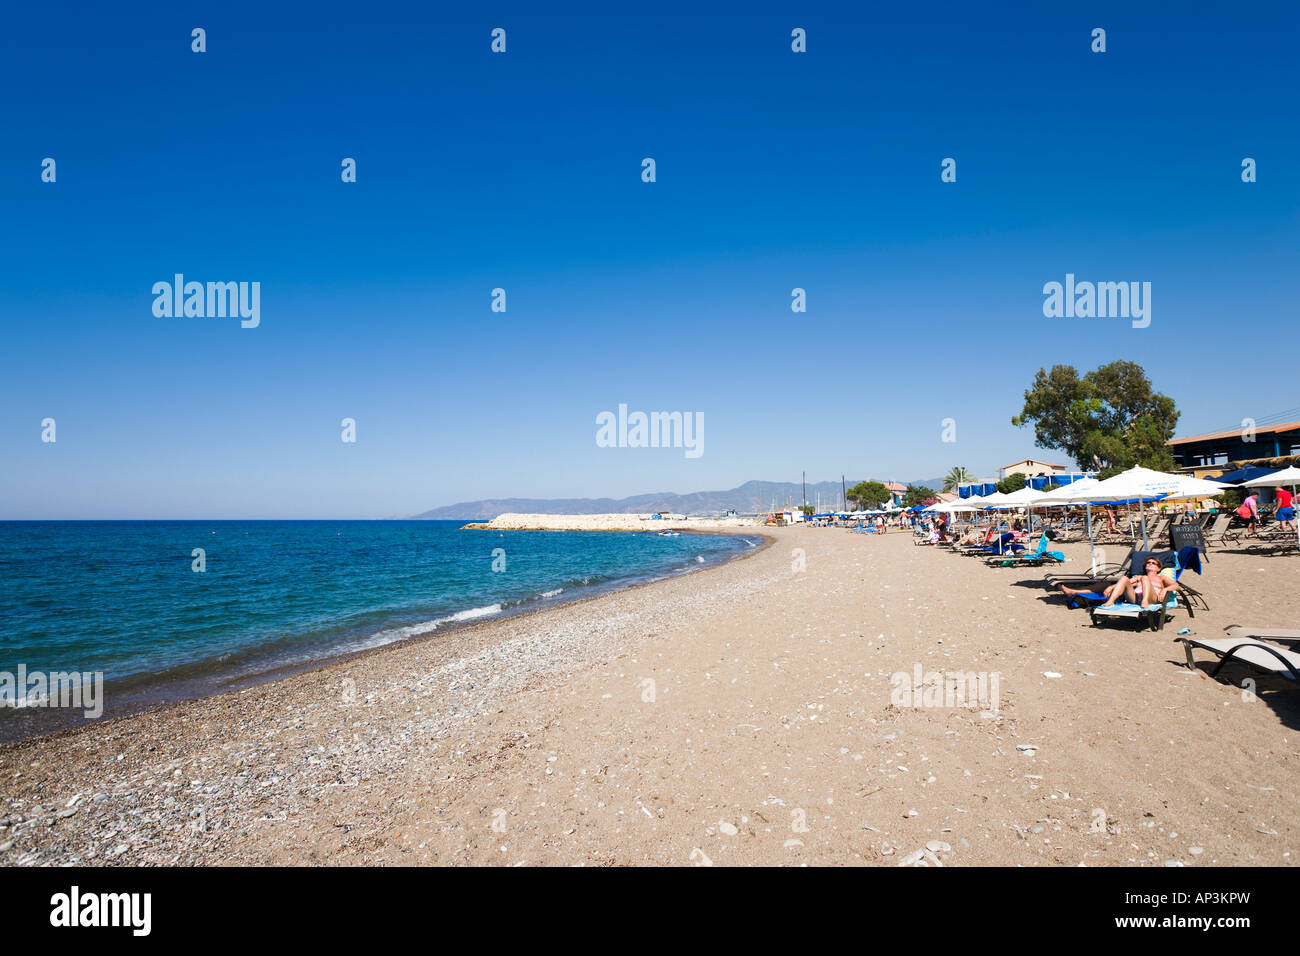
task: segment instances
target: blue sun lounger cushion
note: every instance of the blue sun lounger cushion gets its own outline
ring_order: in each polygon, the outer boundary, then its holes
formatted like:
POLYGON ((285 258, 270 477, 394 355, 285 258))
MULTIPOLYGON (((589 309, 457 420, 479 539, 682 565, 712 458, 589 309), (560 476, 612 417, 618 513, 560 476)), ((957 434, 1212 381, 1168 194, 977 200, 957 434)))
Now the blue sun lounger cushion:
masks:
MULTIPOLYGON (((1178 581, 1185 570, 1191 570, 1201 574, 1200 551, 1194 546, 1188 546, 1177 552, 1170 550, 1155 552, 1134 552, 1125 571, 1126 576, 1139 574, 1150 556, 1160 560, 1163 567, 1171 567, 1175 569, 1174 581, 1178 581)), ((1105 602, 1106 596, 1098 591, 1091 591, 1068 596, 1067 603, 1071 608, 1088 607, 1090 602, 1105 602)), ((1118 601, 1115 606, 1121 606, 1118 601)))
POLYGON ((1019 544, 1014 541, 1014 533, 1010 531, 1002 533, 995 542, 982 549, 989 554, 1001 554, 1012 553, 1024 550, 1024 546, 1019 544))

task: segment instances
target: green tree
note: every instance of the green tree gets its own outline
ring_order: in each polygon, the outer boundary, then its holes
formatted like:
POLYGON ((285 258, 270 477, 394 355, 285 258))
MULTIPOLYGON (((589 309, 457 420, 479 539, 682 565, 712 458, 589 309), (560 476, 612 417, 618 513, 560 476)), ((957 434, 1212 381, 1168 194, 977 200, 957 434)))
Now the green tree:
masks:
POLYGON ((1015 472, 1007 477, 996 483, 996 490, 1004 494, 1010 494, 1025 487, 1027 483, 1027 478, 1023 473, 1015 472))
POLYGON ((908 485, 903 498, 903 503, 905 507, 911 507, 932 503, 935 499, 935 492, 930 488, 923 486, 916 486, 908 485))
POLYGON ((1063 486, 1053 482, 1049 482, 1040 490, 1046 493, 1058 490, 1063 486))
POLYGON ((1050 372, 1039 369, 1031 388, 1026 390, 1024 406, 1020 414, 1012 418, 1013 426, 1034 425, 1037 446, 1062 450, 1081 465, 1106 477, 1136 465, 1167 471, 1174 469, 1174 460, 1165 443, 1173 436, 1179 415, 1172 398, 1154 391, 1142 367, 1121 359, 1080 376, 1074 366, 1054 365, 1050 372))
POLYGON ((1219 503, 1219 513, 1225 513, 1235 510, 1244 500, 1244 496, 1243 490, 1225 486, 1225 491, 1218 494, 1216 497, 1219 503))
POLYGON ((847 490, 847 498, 863 509, 874 509, 878 508, 890 500, 890 493, 883 483, 876 481, 863 481, 847 490))
POLYGON ((800 509, 802 513, 806 515, 812 515, 815 511, 815 507, 812 505, 801 505, 800 509))
POLYGON ((942 488, 942 492, 952 492, 961 484, 969 482, 974 480, 974 475, 964 467, 960 466, 956 466, 945 476, 942 488))

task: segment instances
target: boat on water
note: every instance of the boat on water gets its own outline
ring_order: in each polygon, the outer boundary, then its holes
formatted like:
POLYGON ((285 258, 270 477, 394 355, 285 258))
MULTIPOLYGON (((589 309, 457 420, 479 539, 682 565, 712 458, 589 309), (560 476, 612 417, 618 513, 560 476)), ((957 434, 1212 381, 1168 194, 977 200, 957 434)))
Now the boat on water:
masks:
POLYGON ((664 530, 656 533, 658 536, 669 537, 675 537, 680 536, 680 532, 676 531, 668 530, 664 530))

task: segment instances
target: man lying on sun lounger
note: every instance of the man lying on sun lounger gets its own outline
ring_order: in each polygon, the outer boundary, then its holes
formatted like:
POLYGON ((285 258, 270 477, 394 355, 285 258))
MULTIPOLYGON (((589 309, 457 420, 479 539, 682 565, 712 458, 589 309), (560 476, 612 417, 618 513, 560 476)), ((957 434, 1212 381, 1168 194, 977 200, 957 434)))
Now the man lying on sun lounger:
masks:
MULTIPOLYGON (((1105 601, 1101 606, 1106 607, 1112 606, 1122 597, 1130 603, 1137 604, 1144 610, 1164 604, 1168 600, 1168 595, 1179 588, 1173 569, 1162 567, 1162 562, 1157 557, 1148 557, 1143 563, 1143 575, 1123 576, 1115 583, 1104 589, 1105 601)), ((1061 590, 1070 596, 1090 593, 1086 590, 1073 589, 1062 585, 1061 590)))
POLYGON ((982 530, 977 527, 973 527, 959 538, 954 541, 954 544, 959 547, 964 546, 974 546, 982 543, 983 535, 982 530))

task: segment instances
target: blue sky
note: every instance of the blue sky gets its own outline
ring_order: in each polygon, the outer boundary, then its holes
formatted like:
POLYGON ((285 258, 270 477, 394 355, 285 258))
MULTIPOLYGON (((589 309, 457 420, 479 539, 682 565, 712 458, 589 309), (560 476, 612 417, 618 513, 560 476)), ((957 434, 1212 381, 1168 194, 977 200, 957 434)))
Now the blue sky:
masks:
POLYGON ((961 464, 983 475, 1026 455, 1058 460, 1009 422, 1037 368, 1064 361, 1084 370, 1121 357, 1139 362, 1181 409, 1180 435, 1222 429, 1294 407, 1300 192, 1295 5, 1045 4, 822 5, 721 5, 655 4, 628 15, 567 6, 321 3, 281 6, 240 3, 10 6, 0 19, 0 272, 0 518, 161 517, 387 517, 477 497, 610 495, 726 488, 749 479, 922 478, 961 464), (1126 319, 1044 319, 1042 285, 1070 272, 1082 280, 1152 282, 1152 325, 1134 330, 1126 319), (704 455, 688 460, 680 449, 597 448, 595 416, 618 406, 703 413, 704 455), (191 280, 261 282, 261 323, 153 316, 151 286, 179 272, 191 280), (358 160, 358 182, 340 182, 342 157, 358 160), (507 29, 507 53, 489 52, 492 28, 507 29), (957 183, 940 183, 942 158, 957 159, 957 183), (1241 183, 1241 160, 1256 158, 1259 182, 1241 183), (808 53, 790 52, 792 28, 807 30, 808 53), (792 288, 807 289, 808 312, 790 312, 792 288), (1092 28, 1107 29, 1107 53, 1090 52, 1092 28), (190 52, 194 26, 207 29, 207 53, 190 52), (57 160, 57 183, 40 182, 42 158, 57 160), (507 289, 507 313, 489 311, 494 287, 507 289), (656 158, 657 183, 641 182, 642 157, 656 158), (356 444, 340 441, 342 418, 357 420, 356 444), (57 443, 40 442, 43 418, 57 420, 57 443), (939 440, 947 417, 957 420, 957 443, 939 440))

